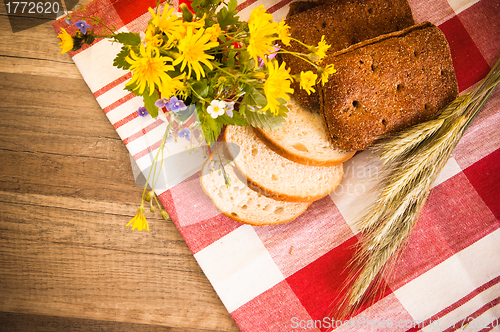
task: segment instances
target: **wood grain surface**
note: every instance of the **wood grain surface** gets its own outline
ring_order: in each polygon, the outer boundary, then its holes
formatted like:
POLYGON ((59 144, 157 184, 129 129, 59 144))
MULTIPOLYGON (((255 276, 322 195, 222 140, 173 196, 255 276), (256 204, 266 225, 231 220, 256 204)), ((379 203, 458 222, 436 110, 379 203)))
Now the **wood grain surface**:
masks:
POLYGON ((68 54, 59 54, 58 40, 50 22, 13 34, 4 6, 0 6, 0 309, 0 331, 239 331, 173 224, 160 218, 149 218, 150 233, 133 231, 124 225, 133 217, 140 202, 142 190, 135 184, 128 152, 91 93, 68 54))

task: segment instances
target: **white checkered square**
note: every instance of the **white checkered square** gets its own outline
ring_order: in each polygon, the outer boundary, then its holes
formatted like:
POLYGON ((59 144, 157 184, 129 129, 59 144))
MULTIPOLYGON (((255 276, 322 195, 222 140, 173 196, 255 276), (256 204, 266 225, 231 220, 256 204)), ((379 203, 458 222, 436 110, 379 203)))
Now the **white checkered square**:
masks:
POLYGON ((210 281, 229 312, 232 312, 255 297, 284 280, 284 277, 256 233, 252 226, 245 225, 240 227, 197 253, 194 256, 210 281))

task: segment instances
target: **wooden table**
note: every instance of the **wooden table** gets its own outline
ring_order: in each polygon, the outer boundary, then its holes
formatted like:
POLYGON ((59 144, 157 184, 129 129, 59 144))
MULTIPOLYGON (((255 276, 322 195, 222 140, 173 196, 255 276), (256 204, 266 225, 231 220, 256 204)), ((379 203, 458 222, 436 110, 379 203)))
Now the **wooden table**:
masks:
POLYGON ((58 40, 50 22, 13 34, 3 4, 0 8, 0 311, 0 327, 4 331, 239 331, 173 224, 160 218, 149 218, 150 232, 138 232, 124 226, 134 216, 143 190, 135 184, 127 150, 94 98, 68 54, 59 54, 58 40))

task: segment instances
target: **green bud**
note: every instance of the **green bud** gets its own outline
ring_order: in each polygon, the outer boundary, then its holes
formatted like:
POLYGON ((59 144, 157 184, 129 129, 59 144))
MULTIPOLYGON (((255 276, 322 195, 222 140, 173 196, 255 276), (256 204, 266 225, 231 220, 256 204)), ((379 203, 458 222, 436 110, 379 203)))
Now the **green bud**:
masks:
POLYGON ((93 34, 89 33, 85 35, 85 43, 89 45, 90 45, 94 42, 95 38, 95 36, 93 34))
POLYGON ((155 207, 151 205, 150 210, 153 214, 154 213, 156 212, 156 208, 155 207))
POLYGON ((182 19, 186 22, 191 22, 193 19, 193 14, 189 9, 185 3, 182 3, 180 6, 180 8, 182 12, 182 19))
POLYGON ((152 191, 150 191, 146 194, 144 199, 145 199, 146 202, 150 202, 154 197, 155 195, 154 191, 150 190, 152 191))
POLYGON ((166 211, 162 210, 161 213, 162 218, 165 220, 170 221, 171 219, 169 215, 166 211))

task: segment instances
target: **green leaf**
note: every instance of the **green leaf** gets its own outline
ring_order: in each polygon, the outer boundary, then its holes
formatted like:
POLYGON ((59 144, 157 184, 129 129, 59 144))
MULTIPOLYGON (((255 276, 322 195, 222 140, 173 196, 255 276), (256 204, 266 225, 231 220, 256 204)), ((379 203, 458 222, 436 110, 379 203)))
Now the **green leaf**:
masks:
POLYGON ((217 117, 217 121, 223 124, 224 125, 232 125, 243 126, 247 126, 249 125, 245 118, 238 112, 234 111, 233 113, 233 117, 229 117, 227 114, 217 117))
POLYGON ((208 83, 207 85, 207 80, 199 80, 201 81, 197 81, 191 85, 193 89, 200 97, 205 98, 208 96, 209 88, 208 83))
POLYGON ((265 96, 251 85, 248 85, 244 88, 245 94, 242 100, 242 103, 247 105, 250 106, 261 108, 267 105, 267 100, 265 96))
POLYGON ((225 7, 221 8, 217 14, 217 21, 220 25, 221 29, 224 30, 229 26, 233 25, 237 25, 239 21, 239 16, 235 15, 237 14, 236 6, 237 8, 237 0, 230 0, 227 8, 225 7))
POLYGON ((125 45, 136 46, 140 45, 141 40, 140 36, 138 33, 126 32, 122 32, 124 33, 119 33, 115 35, 114 36, 115 40, 125 45))
POLYGON ((144 104, 150 115, 155 119, 158 115, 158 107, 156 107, 155 102, 159 99, 159 95, 157 91, 155 89, 153 93, 150 97, 149 93, 144 93, 143 98, 144 104))
MULTIPOLYGON (((286 121, 284 117, 276 115, 276 116, 272 115, 269 111, 262 113, 253 111, 246 106, 244 115, 249 124, 255 127, 261 128, 267 130, 276 130, 282 128, 286 121)), ((240 109, 241 112, 241 106, 240 109)))
POLYGON ((203 109, 203 107, 200 102, 197 107, 199 117, 202 127, 204 135, 206 140, 209 145, 216 141, 221 132, 223 125, 222 123, 218 122, 214 119, 207 113, 203 109))
POLYGON ((130 64, 125 60, 126 58, 130 53, 130 48, 127 46, 123 46, 120 51, 116 56, 113 62, 113 66, 126 70, 130 69, 130 64))
POLYGON ((237 52, 235 51, 229 51, 227 55, 226 65, 229 67, 234 67, 235 63, 236 65, 236 60, 237 52))

